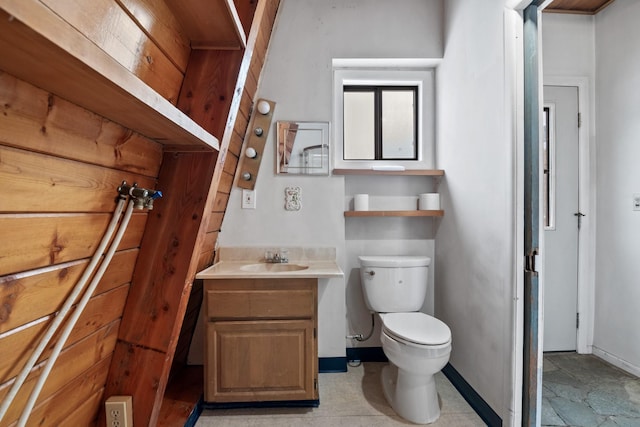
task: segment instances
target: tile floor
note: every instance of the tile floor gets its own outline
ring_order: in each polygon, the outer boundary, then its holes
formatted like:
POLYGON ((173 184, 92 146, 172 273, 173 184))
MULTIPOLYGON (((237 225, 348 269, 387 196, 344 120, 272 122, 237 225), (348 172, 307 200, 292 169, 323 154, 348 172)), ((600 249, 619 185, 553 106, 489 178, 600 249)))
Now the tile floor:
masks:
MULTIPOLYGON (((195 427, 269 426, 288 427, 334 427, 345 426, 352 427, 401 426, 414 425, 398 417, 386 401, 383 395, 380 382, 380 371, 384 363, 366 362, 357 367, 349 367, 348 373, 323 373, 319 375, 320 395, 320 406, 316 408, 262 408, 211 410, 204 410, 195 427)), ((429 426, 436 427, 448 426, 455 427, 464 427, 485 426, 485 424, 441 372, 435 378, 441 402, 441 416, 437 421, 429 426)))
POLYGON ((591 355, 581 355, 574 353, 548 353, 543 357, 542 426, 627 427, 640 427, 640 378, 631 375, 591 355))

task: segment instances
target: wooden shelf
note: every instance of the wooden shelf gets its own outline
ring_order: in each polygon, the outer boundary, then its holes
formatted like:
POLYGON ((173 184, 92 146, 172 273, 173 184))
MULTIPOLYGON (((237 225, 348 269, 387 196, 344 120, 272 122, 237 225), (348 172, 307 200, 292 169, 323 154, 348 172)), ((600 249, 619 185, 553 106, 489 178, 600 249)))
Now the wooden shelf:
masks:
POLYGON ((2 51, 0 58, 0 69, 19 78, 166 145, 166 149, 178 151, 184 150, 192 151, 197 150, 210 151, 220 149, 218 140, 134 75, 91 41, 38 0, 0 0, 0 44, 2 51))
POLYGON ((409 176, 429 176, 440 177, 444 176, 444 170, 434 170, 430 169, 426 170, 413 170, 391 171, 386 171, 367 169, 334 169, 333 172, 334 175, 383 175, 402 176, 400 175, 409 176))
POLYGON ((345 211, 344 214, 345 217, 440 217, 444 216, 444 210, 400 210, 398 211, 345 211))
POLYGON ((238 49, 246 47, 246 37, 233 0, 168 0, 167 4, 178 19, 191 42, 191 48, 196 49, 238 49))

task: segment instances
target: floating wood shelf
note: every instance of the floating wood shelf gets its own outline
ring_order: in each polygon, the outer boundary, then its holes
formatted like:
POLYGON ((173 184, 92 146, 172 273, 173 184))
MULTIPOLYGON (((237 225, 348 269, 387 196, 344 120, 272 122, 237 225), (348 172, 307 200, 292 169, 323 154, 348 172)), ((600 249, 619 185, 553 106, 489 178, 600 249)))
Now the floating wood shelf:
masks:
POLYGON ((444 210, 399 210, 397 211, 345 211, 344 214, 345 217, 440 217, 444 216, 444 210))
POLYGON ((91 41, 38 0, 0 0, 0 69, 21 79, 72 102, 163 144, 169 149, 180 151, 182 147, 190 151, 197 150, 210 151, 220 149, 218 140, 134 75, 91 41))
POLYGON ((180 22, 190 41, 192 49, 238 49, 246 47, 246 37, 233 0, 171 0, 166 2, 180 22))
POLYGON ((440 177, 444 176, 444 170, 431 169, 425 170, 406 170, 390 171, 386 171, 367 169, 334 169, 333 172, 334 175, 392 175, 399 176, 397 175, 412 176, 429 176, 440 177))

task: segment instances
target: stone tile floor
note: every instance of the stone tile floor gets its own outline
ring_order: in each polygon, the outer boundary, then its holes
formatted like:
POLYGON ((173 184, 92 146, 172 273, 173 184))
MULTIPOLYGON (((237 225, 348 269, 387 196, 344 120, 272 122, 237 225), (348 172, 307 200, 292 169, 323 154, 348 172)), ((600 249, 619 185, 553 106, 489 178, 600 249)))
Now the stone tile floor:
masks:
POLYGON ((544 355, 542 399, 542 426, 617 427, 640 427, 640 379, 619 369, 592 355, 582 355, 574 353, 548 353, 544 355))
MULTIPOLYGON (((380 378, 380 371, 384 363, 366 362, 356 367, 349 367, 347 373, 323 373, 319 375, 320 397, 320 406, 316 408, 261 408, 204 410, 195 427, 263 426, 292 427, 302 426, 309 427, 347 427, 406 426, 415 425, 398 417, 383 396, 380 378)), ((441 372, 435 376, 441 406, 441 417, 429 427, 480 427, 486 425, 451 384, 441 372)))

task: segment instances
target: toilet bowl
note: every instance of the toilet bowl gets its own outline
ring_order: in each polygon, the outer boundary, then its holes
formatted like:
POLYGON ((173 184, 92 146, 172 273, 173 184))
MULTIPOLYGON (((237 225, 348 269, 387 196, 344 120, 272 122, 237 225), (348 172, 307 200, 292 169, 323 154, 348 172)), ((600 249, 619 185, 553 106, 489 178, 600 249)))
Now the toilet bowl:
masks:
POLYGON ((451 336, 449 328, 440 320, 422 313, 390 313, 381 315, 383 322, 383 329, 381 333, 382 349, 391 364, 383 368, 381 381, 385 397, 392 407, 401 417, 418 424, 427 424, 436 421, 441 415, 435 383, 434 374, 440 371, 448 362, 451 350, 451 336))
POLYGON ((405 256, 360 256, 360 275, 366 303, 370 310, 378 313, 383 323, 381 335, 382 348, 390 363, 383 368, 381 375, 382 386, 385 397, 396 413, 406 420, 419 424, 429 424, 439 419, 440 410, 434 376, 438 372, 447 364, 451 350, 451 331, 445 323, 433 317, 419 311, 426 297, 428 267, 431 260, 427 257, 405 256))

